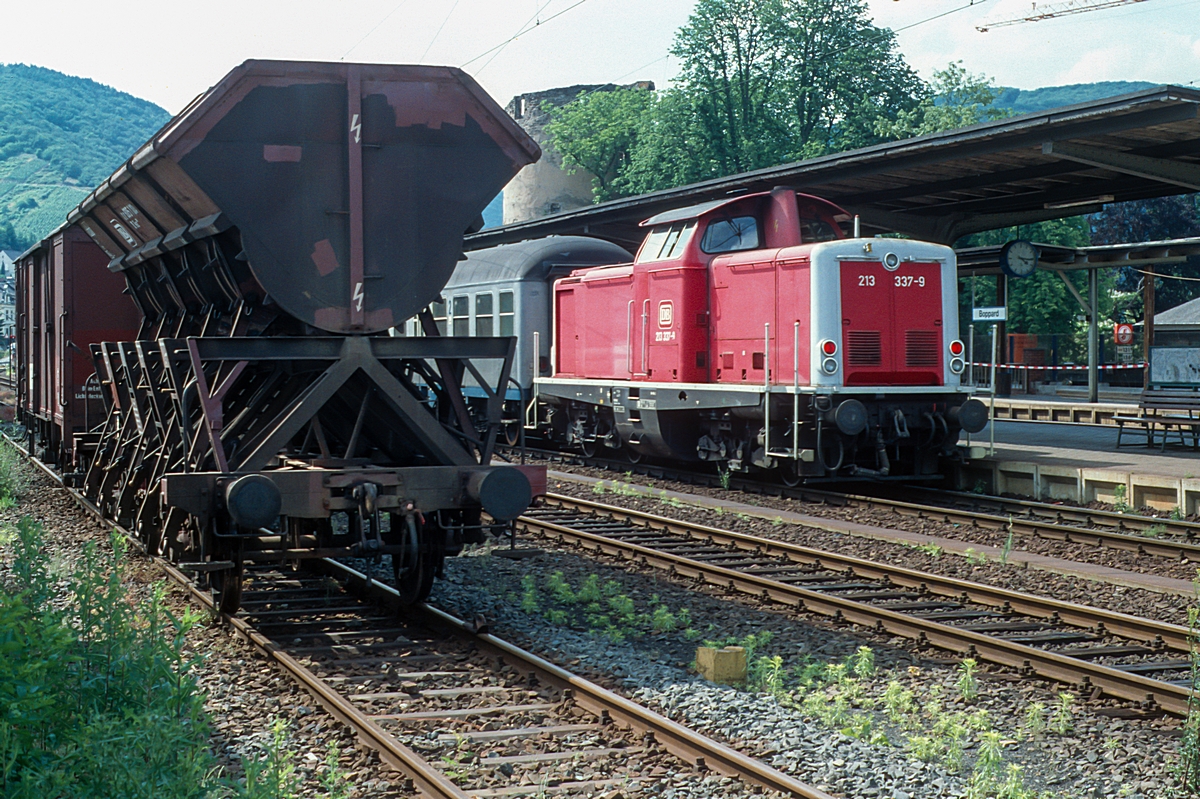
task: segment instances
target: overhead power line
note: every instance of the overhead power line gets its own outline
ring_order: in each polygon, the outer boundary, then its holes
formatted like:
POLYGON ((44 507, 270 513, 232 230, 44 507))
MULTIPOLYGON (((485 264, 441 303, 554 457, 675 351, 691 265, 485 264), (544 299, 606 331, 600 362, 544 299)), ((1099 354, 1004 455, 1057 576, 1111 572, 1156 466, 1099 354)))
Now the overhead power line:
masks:
POLYGON ((1022 15, 981 24, 976 29, 981 32, 986 32, 993 28, 1003 27, 1030 22, 1036 22, 1054 18, 1143 2, 1146 0, 1065 0, 1064 2, 1042 3, 1044 4, 1033 3, 1030 11, 1022 15))

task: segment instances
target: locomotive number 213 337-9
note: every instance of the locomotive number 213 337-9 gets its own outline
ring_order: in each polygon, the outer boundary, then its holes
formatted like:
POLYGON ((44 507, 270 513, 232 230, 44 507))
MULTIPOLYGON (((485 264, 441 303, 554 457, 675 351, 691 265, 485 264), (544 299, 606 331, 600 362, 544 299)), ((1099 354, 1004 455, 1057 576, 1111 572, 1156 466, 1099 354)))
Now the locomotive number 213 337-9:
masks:
MULTIPOLYGON (((894 275, 894 287, 905 288, 914 286, 923 287, 927 284, 924 276, 901 275, 894 275)), ((876 285, 876 276, 871 274, 863 274, 858 276, 858 286, 863 287, 872 287, 876 285)))

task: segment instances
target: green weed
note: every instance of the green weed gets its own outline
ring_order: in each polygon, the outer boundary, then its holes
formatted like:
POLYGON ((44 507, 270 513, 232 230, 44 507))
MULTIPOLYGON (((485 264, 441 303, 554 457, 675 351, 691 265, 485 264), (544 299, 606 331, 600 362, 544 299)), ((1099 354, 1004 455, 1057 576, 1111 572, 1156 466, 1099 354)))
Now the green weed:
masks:
POLYGON ((261 759, 250 759, 243 762, 246 778, 244 799, 298 799, 301 781, 295 770, 295 754, 286 747, 288 726, 285 720, 276 719, 272 726, 272 737, 265 754, 261 759))
POLYGON ((867 678, 873 675, 875 671, 875 658, 873 650, 869 647, 861 645, 851 657, 851 669, 855 675, 861 679, 867 678))
POLYGON ((157 587, 141 602, 130 595, 123 582, 120 559, 126 548, 118 536, 106 552, 90 541, 68 574, 61 594, 50 577, 41 525, 25 517, 18 522, 12 542, 12 566, 7 583, 0 592, 0 693, 5 711, 0 719, 0 796, 130 797, 136 799, 167 796, 199 799, 223 786, 209 748, 209 723, 192 674, 196 661, 184 653, 185 637, 205 616, 193 610, 176 617, 165 608, 165 588, 157 587))
POLYGON ((978 680, 975 675, 977 668, 977 662, 971 658, 966 658, 959 665, 960 672, 956 684, 956 688, 962 698, 968 702, 978 697, 979 687, 978 680))
POLYGON ((913 714, 915 709, 913 692, 896 681, 892 681, 887 685, 882 698, 885 710, 889 718, 893 723, 903 726, 909 726, 913 720, 913 714))
POLYGON ((1129 512, 1130 508, 1126 501, 1127 491, 1125 485, 1117 485, 1113 490, 1114 498, 1113 507, 1119 513, 1125 513, 1129 512))
POLYGON ((1051 727, 1058 735, 1067 735, 1073 727, 1074 713, 1073 707, 1076 697, 1068 692, 1061 692, 1057 695, 1059 700, 1055 707, 1054 714, 1050 722, 1051 727))

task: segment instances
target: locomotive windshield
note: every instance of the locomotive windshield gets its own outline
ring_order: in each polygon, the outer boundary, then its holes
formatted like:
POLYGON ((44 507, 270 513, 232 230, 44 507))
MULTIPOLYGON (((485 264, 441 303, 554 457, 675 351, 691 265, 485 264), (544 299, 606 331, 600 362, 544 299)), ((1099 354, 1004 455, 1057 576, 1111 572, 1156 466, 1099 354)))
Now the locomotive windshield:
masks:
POLYGON ((687 220, 657 227, 651 230, 639 254, 638 262, 647 262, 673 259, 681 256, 695 229, 696 225, 696 220, 687 220))
POLYGON ((701 242, 701 248, 705 253, 712 254, 756 249, 760 246, 757 220, 752 216, 740 216, 731 218, 713 220, 708 224, 701 242))

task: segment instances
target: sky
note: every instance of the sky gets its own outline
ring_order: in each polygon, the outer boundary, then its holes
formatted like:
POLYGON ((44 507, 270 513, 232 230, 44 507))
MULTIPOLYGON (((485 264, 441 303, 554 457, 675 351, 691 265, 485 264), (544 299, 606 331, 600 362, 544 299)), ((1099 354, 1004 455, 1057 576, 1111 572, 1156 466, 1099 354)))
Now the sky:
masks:
MULTIPOLYGON (((6 34, 0 62, 32 64, 91 79, 159 104, 174 113, 248 57, 462 65, 503 105, 516 94, 578 84, 651 80, 663 88, 677 72, 678 62, 668 54, 673 36, 694 10, 695 0, 206 0, 202 3, 173 0, 127 0, 101 14, 97 5, 65 0, 45 0, 35 3, 6 2, 0 16, 6 34)), ((925 79, 953 60, 1003 86, 1026 88, 1108 80, 1134 80, 1200 86, 1200 0, 1148 0, 1121 7, 978 32, 975 26, 1027 11, 1027 0, 866 0, 876 24, 898 31, 900 51, 925 79)))

